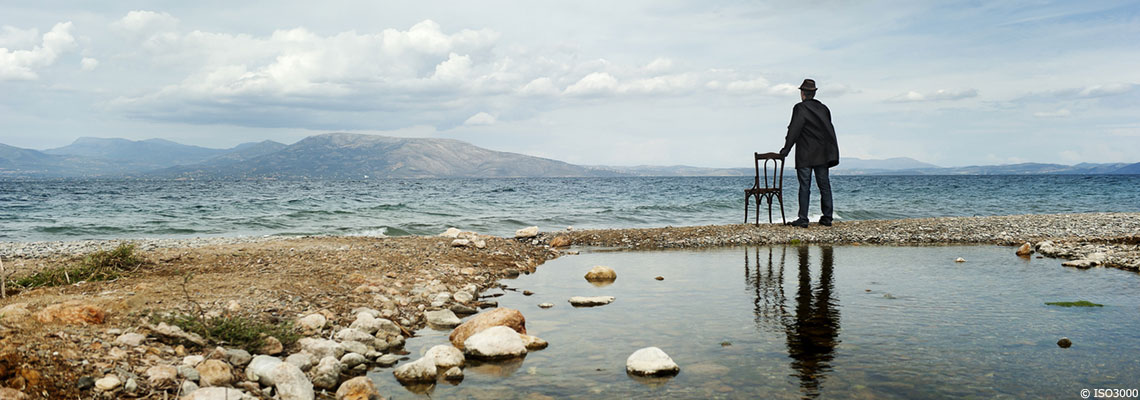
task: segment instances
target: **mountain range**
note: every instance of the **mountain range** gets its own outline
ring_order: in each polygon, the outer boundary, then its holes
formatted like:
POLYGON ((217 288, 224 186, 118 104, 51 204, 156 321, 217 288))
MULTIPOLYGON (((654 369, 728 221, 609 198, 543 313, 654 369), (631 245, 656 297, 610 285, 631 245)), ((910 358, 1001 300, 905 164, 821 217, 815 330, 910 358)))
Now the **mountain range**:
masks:
MULTIPOLYGON (((361 134, 329 133, 308 137, 289 145, 268 140, 242 144, 226 150, 181 144, 163 139, 133 140, 83 137, 66 146, 40 151, 0 144, 0 177, 127 177, 151 179, 199 179, 222 178, 240 179, 295 178, 333 179, 453 177, 581 177, 604 176, 750 176, 754 174, 752 166, 740 168, 709 168, 679 165, 667 166, 584 166, 515 153, 494 151, 456 140, 428 138, 401 138, 361 134)), ((1140 163, 1083 164, 1071 165, 1028 163, 990 166, 942 167, 908 158, 869 160, 845 157, 833 173, 848 175, 979 175, 1064 174, 1140 174, 1140 163)), ((792 165, 787 165, 785 173, 792 174, 792 165)))

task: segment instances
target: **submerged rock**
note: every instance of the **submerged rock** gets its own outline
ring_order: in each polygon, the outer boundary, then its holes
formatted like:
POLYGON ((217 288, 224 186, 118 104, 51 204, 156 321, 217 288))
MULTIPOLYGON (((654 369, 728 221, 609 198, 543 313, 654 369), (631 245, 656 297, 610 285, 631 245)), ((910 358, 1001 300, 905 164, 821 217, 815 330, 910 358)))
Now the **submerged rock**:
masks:
POLYGON ((957 263, 963 263, 967 261, 964 258, 960 257, 959 257, 955 259, 956 264, 957 263))
POLYGON ((1019 247, 1016 252, 1016 255, 1021 256, 1027 256, 1033 253, 1033 249, 1030 243, 1026 242, 1019 247))
POLYGON ((546 302, 538 304, 538 307, 545 309, 551 308, 555 305, 554 304, 549 302, 546 302))
POLYGON ((1057 343, 1058 346, 1062 348, 1067 348, 1071 347, 1072 343, 1070 339, 1066 337, 1062 337, 1057 343))
POLYGON ((534 336, 523 334, 519 334, 520 338, 522 339, 527 350, 529 351, 545 349, 549 345, 548 342, 540 338, 534 336))
POLYGON ((672 375, 679 372, 679 366, 663 351, 656 347, 648 347, 637 350, 628 357, 626 363, 627 372, 636 375, 647 376, 645 375, 661 376, 672 375))
POLYGON ((605 305, 612 303, 616 298, 612 296, 574 296, 569 299, 569 302, 576 307, 589 307, 605 305))

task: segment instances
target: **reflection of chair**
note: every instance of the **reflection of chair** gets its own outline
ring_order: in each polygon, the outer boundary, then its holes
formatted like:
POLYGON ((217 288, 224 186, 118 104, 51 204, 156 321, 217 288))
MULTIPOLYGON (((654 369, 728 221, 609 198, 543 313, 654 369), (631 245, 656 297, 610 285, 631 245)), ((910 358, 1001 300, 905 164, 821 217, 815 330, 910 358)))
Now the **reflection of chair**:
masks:
POLYGON ((772 223, 772 203, 774 198, 780 202, 781 216, 785 219, 782 200, 782 183, 784 163, 784 158, 778 153, 754 153, 754 164, 756 173, 753 187, 745 190, 745 218, 743 222, 747 223, 750 197, 756 197, 756 214, 754 223, 758 225, 761 200, 766 200, 768 204, 769 222, 772 223), (760 160, 764 160, 764 174, 760 174, 760 160), (772 162, 772 173, 769 175, 768 162, 772 162), (761 176, 763 176, 763 186, 761 186, 761 176))

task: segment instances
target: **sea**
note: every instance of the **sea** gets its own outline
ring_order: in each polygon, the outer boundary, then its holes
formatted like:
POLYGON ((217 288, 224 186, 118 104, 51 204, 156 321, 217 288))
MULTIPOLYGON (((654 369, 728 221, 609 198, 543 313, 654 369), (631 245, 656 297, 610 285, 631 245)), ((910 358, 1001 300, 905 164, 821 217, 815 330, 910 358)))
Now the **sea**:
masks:
MULTIPOLYGON (((432 235, 453 227, 485 234, 505 236, 522 227, 537 226, 542 230, 682 226, 744 223, 744 189, 751 187, 753 177, 622 177, 618 178, 420 179, 311 180, 136 180, 82 179, 0 180, 0 241, 50 241, 106 239, 335 235, 381 236, 432 235)), ((836 221, 930 217, 1140 211, 1140 175, 903 176, 832 176, 836 221)), ((784 180, 783 214, 789 222, 797 217, 797 187, 794 177, 784 180)), ((814 222, 820 215, 817 190, 813 187, 809 215, 814 222)), ((772 222, 782 222, 779 201, 773 207, 772 222)), ((761 208, 760 223, 769 223, 766 203, 761 208)), ((755 204, 749 206, 750 222, 754 219, 755 204)))

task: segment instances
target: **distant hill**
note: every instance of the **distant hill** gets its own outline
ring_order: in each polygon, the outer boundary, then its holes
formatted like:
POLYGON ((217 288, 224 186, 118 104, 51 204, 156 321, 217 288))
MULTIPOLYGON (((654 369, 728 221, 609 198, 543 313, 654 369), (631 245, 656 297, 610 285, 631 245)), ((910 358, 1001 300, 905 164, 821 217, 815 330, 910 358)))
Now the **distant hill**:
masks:
MULTIPOLYGON (((459 140, 430 138, 405 138, 343 133, 331 133, 308 137, 291 145, 270 141, 244 143, 229 149, 216 149, 185 145, 161 139, 136 141, 121 139, 81 138, 68 146, 42 151, 0 145, 0 177, 123 177, 173 179, 246 178, 314 178, 357 179, 366 178, 482 177, 695 176, 753 176, 753 167, 746 155, 739 168, 710 168, 680 165, 664 166, 580 166, 554 160, 482 148, 459 140)), ((874 160, 845 157, 832 173, 838 175, 1015 175, 1038 174, 1140 174, 1140 163, 1077 164, 1073 165, 1030 163, 945 168, 908 158, 874 160)), ((794 160, 789 159, 784 173, 794 175, 794 160)))
POLYGON ((138 141, 116 138, 103 138, 81 137, 69 145, 59 148, 44 150, 44 154, 75 156, 112 161, 126 164, 132 170, 143 170, 198 163, 229 152, 227 150, 185 145, 162 139, 150 139, 138 141))
MULTIPOLYGON (((180 168, 179 176, 196 178, 215 177, 259 178, 336 178, 340 179, 381 178, 453 177, 560 177, 615 176, 617 173, 578 166, 559 161, 513 153, 493 151, 456 140, 427 138, 401 138, 361 134, 332 133, 312 136, 274 152, 228 164, 209 162, 180 168)), ((169 177, 171 170, 160 172, 169 177)))

